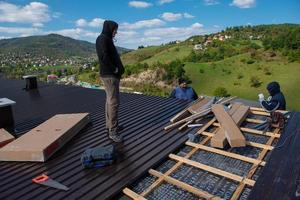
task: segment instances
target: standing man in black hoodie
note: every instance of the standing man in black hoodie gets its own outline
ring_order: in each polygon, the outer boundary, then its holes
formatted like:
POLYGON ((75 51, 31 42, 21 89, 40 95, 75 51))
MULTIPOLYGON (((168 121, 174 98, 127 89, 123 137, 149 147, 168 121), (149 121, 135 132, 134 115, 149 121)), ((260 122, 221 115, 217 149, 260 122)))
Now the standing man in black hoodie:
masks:
POLYGON ((118 28, 118 24, 115 22, 106 20, 103 25, 103 29, 101 34, 98 37, 96 41, 96 49, 100 65, 100 76, 104 84, 106 95, 106 129, 108 130, 109 138, 116 142, 122 142, 122 138, 119 133, 122 128, 119 126, 118 121, 119 95, 119 85, 121 77, 124 72, 124 68, 119 55, 115 46, 113 42, 113 39, 117 33, 118 28))

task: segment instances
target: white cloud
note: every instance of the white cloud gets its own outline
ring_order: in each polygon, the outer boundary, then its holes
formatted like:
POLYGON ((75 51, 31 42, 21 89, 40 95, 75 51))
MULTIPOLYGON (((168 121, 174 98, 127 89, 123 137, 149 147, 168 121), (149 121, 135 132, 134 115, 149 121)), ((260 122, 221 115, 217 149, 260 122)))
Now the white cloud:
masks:
POLYGON ((87 22, 85 19, 78 19, 75 23, 77 27, 83 27, 87 26, 88 23, 87 22))
POLYGON ((235 6, 241 8, 250 8, 255 6, 256 2, 256 0, 233 0, 233 2, 229 5, 235 6))
POLYGON ((165 37, 171 39, 181 39, 189 37, 193 35, 195 35, 200 34, 204 32, 203 25, 199 23, 195 23, 188 27, 173 27, 159 28, 146 30, 144 33, 145 36, 152 37, 165 37))
POLYGON ((92 20, 88 22, 87 20, 80 18, 82 19, 77 19, 79 20, 75 21, 76 26, 79 27, 93 27, 97 28, 102 27, 103 24, 105 20, 100 18, 95 18, 92 20))
POLYGON ((33 23, 32 26, 35 27, 40 27, 38 28, 44 27, 44 24, 42 23, 33 23))
POLYGON ((173 22, 173 21, 177 21, 183 18, 188 18, 186 19, 194 18, 194 16, 188 13, 178 13, 166 12, 161 15, 159 16, 166 21, 173 22))
POLYGON ((5 39, 10 39, 10 37, 2 36, 0 36, 0 40, 5 39))
POLYGON ((41 34, 44 32, 40 29, 38 28, 34 28, 18 27, 6 27, 0 26, 0 33, 11 34, 9 35, 23 36, 27 36, 41 34))
POLYGON ((130 7, 139 8, 147 8, 152 6, 152 4, 144 1, 130 1, 129 4, 130 7))
POLYGON ((77 39, 83 40, 94 41, 99 34, 98 32, 94 32, 85 30, 81 28, 74 28, 72 29, 65 29, 50 31, 45 32, 45 34, 55 33, 58 34, 65 36, 70 37, 77 39))
POLYGON ((183 13, 183 16, 186 18, 194 18, 194 16, 188 13, 183 13))
POLYGON ((159 0, 158 3, 159 5, 163 5, 164 4, 173 2, 175 0, 159 0))
POLYGON ((212 5, 216 5, 220 3, 216 0, 204 0, 204 5, 211 6, 212 5))
POLYGON ((181 19, 182 18, 182 14, 180 13, 176 13, 166 12, 161 15, 161 16, 164 20, 169 21, 177 21, 181 19))
POLYGON ((149 28, 160 27, 166 24, 165 23, 165 22, 159 19, 152 19, 150 20, 144 20, 138 21, 134 23, 125 23, 121 24, 120 28, 123 29, 136 29, 149 28))
POLYGON ((19 23, 30 23, 35 24, 35 23, 40 25, 45 22, 51 21, 51 17, 49 13, 49 8, 46 4, 38 2, 32 2, 22 7, 17 5, 5 2, 0 2, 0 22, 19 23))
POLYGON ((145 31, 136 32, 131 34, 127 34, 127 35, 126 39, 123 35, 123 37, 117 35, 118 40, 117 41, 117 45, 126 47, 131 48, 136 48, 141 45, 147 46, 148 45, 159 45, 163 43, 167 43, 171 41, 179 40, 183 40, 191 36, 196 35, 206 34, 210 31, 204 29, 202 24, 198 23, 195 23, 191 25, 186 27, 170 27, 146 29, 145 31))

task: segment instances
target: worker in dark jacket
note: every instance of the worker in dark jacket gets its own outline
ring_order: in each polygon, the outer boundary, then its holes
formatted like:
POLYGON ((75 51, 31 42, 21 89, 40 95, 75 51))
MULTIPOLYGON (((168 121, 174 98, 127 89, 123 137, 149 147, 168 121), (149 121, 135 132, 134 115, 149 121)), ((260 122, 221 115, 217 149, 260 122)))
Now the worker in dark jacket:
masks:
POLYGON ((105 88, 106 96, 106 127, 108 131, 109 136, 113 141, 118 142, 122 142, 122 138, 119 133, 121 128, 118 123, 119 94, 119 85, 121 77, 124 72, 124 68, 119 55, 113 41, 118 29, 118 24, 115 22, 106 20, 103 25, 103 29, 101 34, 98 37, 96 41, 96 49, 100 65, 100 76, 103 82, 105 88))
POLYGON ((178 83, 179 87, 178 85, 172 92, 170 96, 170 97, 184 100, 188 100, 190 101, 198 99, 198 95, 197 94, 194 90, 193 88, 188 86, 188 82, 184 79, 183 78, 179 78, 178 83))
POLYGON ((266 101, 264 98, 263 94, 259 94, 259 100, 261 104, 261 105, 266 111, 271 112, 278 110, 286 110, 286 103, 285 98, 283 94, 280 89, 280 86, 278 82, 272 82, 267 85, 267 89, 270 95, 270 96, 266 101))

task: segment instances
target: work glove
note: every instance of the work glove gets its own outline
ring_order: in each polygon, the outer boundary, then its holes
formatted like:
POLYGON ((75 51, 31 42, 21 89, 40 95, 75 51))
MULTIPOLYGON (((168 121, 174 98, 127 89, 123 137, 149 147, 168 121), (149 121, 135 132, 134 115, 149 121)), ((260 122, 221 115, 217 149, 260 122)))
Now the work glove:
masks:
POLYGON ((258 98, 259 102, 261 102, 265 100, 265 99, 263 94, 262 93, 258 95, 259 99, 258 98))

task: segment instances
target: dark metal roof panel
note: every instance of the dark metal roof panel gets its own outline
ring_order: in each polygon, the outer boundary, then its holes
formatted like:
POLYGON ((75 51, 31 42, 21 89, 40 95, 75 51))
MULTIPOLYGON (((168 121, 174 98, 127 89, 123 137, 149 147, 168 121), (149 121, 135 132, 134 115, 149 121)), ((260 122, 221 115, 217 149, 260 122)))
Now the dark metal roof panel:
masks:
POLYGON ((119 192, 125 186, 135 180, 177 148, 186 140, 186 134, 175 131, 168 133, 164 132, 163 128, 168 122, 170 118, 186 106, 187 102, 174 99, 140 95, 121 93, 120 123, 125 125, 125 129, 122 133, 125 139, 124 143, 116 145, 119 153, 117 164, 101 169, 83 170, 80 161, 80 156, 86 148, 111 144, 105 132, 105 118, 104 113, 105 95, 103 91, 70 86, 50 85, 40 83, 39 90, 27 92, 21 89, 26 84, 22 81, 0 80, 0 91, 1 97, 6 97, 18 102, 14 107, 16 126, 19 136, 56 114, 62 113, 91 112, 91 123, 86 127, 45 163, 13 162, 0 162, 0 199, 97 199, 104 199, 111 198, 119 192), (70 187, 68 192, 61 191, 33 184, 31 179, 45 172, 52 178, 70 187))

